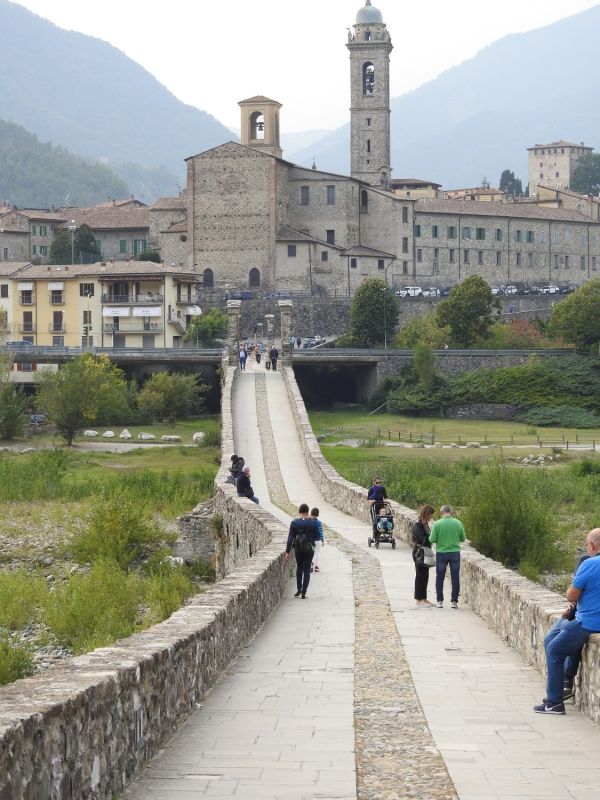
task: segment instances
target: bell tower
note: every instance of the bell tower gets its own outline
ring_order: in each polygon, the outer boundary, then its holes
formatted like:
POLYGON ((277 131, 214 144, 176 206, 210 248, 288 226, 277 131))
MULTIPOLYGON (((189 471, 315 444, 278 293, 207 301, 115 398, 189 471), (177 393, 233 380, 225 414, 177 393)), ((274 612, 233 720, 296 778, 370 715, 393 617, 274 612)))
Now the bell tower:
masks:
POLYGON ((238 103, 241 110, 241 144, 250 147, 261 150, 279 158, 283 157, 280 145, 279 111, 282 107, 280 103, 263 96, 256 96, 238 103))
POLYGON ((350 53, 351 78, 351 177, 388 189, 391 174, 390 157, 389 57, 393 48, 390 35, 383 20, 381 12, 371 4, 371 0, 366 0, 366 4, 358 11, 352 34, 349 30, 347 46, 350 53))

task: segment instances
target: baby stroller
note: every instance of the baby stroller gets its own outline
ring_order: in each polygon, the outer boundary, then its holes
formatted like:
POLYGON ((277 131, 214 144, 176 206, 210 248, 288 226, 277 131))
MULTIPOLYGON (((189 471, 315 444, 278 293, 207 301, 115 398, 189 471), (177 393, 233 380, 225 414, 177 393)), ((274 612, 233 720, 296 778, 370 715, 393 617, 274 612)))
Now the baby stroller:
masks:
POLYGON ((391 505, 388 501, 373 503, 371 510, 371 514, 373 522, 373 535, 368 538, 368 546, 374 545, 378 549, 380 543, 390 543, 395 550, 396 545, 396 541, 393 533, 394 527, 393 515, 391 505))

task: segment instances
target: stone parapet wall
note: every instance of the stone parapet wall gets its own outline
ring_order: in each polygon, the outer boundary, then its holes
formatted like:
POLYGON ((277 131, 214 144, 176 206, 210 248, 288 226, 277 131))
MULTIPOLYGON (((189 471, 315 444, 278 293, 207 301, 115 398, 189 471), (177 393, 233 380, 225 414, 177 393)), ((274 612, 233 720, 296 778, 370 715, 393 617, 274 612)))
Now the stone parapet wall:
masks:
MULTIPOLYGON (((231 394, 237 370, 224 368, 223 415, 223 460, 216 479, 215 512, 223 524, 223 534, 217 541, 222 580, 199 595, 165 621, 113 645, 67 661, 39 675, 0 688, 0 800, 112 800, 140 772, 146 761, 156 754, 237 655, 248 644, 278 604, 289 582, 289 566, 283 558, 288 529, 249 500, 237 497, 234 486, 224 483, 233 445, 231 394)), ((193 511, 185 523, 193 526, 193 511)))
POLYGON ((156 754, 240 650, 247 645, 277 605, 289 581, 289 569, 283 558, 285 531, 280 525, 280 536, 237 570, 163 622, 118 643, 68 661, 47 672, 0 688, 0 799, 5 800, 77 800, 110 800, 140 771, 146 761, 156 754))
MULTIPOLYGON (((514 649, 544 674, 546 668, 543 638, 567 604, 560 594, 549 591, 486 557, 467 544, 462 552, 461 587, 462 596, 476 613, 514 649)), ((314 434, 292 370, 286 368, 284 375, 296 424, 307 465, 313 479, 328 502, 366 522, 370 521, 366 489, 343 479, 324 458, 314 434)), ((600 634, 591 637, 586 648, 577 680, 576 705, 595 722, 600 724, 600 634)), ((396 537, 410 544, 412 526, 418 517, 415 512, 393 501, 396 537)))

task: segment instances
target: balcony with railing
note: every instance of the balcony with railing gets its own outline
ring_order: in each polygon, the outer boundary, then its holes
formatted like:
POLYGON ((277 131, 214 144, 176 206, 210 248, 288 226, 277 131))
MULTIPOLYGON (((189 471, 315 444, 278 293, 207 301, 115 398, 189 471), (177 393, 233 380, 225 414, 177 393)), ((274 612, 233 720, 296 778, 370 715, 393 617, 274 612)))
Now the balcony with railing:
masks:
POLYGON ((67 332, 65 323, 53 322, 55 323, 49 323, 48 328, 48 332, 56 334, 63 334, 67 332))
POLYGON ((151 305, 162 304, 164 301, 164 295, 159 293, 152 292, 123 294, 115 294, 109 293, 102 293, 101 300, 102 304, 119 305, 151 305))
POLYGON ((164 327, 162 322, 144 322, 140 321, 139 323, 135 322, 121 322, 117 325, 113 322, 103 322, 103 332, 108 334, 115 333, 135 333, 137 334, 162 332, 164 327))
POLYGON ((18 327, 19 333, 23 334, 32 333, 36 333, 36 324, 27 322, 28 323, 20 323, 18 327))

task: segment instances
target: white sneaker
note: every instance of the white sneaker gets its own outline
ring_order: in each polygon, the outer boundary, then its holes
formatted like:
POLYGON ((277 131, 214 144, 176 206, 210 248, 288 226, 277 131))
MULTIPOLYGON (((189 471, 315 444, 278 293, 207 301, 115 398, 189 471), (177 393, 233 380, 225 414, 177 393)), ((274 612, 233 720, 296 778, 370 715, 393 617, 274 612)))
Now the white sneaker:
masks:
POLYGON ((458 603, 456 601, 452 601, 451 604, 451 608, 456 609, 458 608, 458 603))
POLYGON ((443 602, 441 601, 437 601, 437 605, 436 603, 437 608, 443 608, 443 602))

